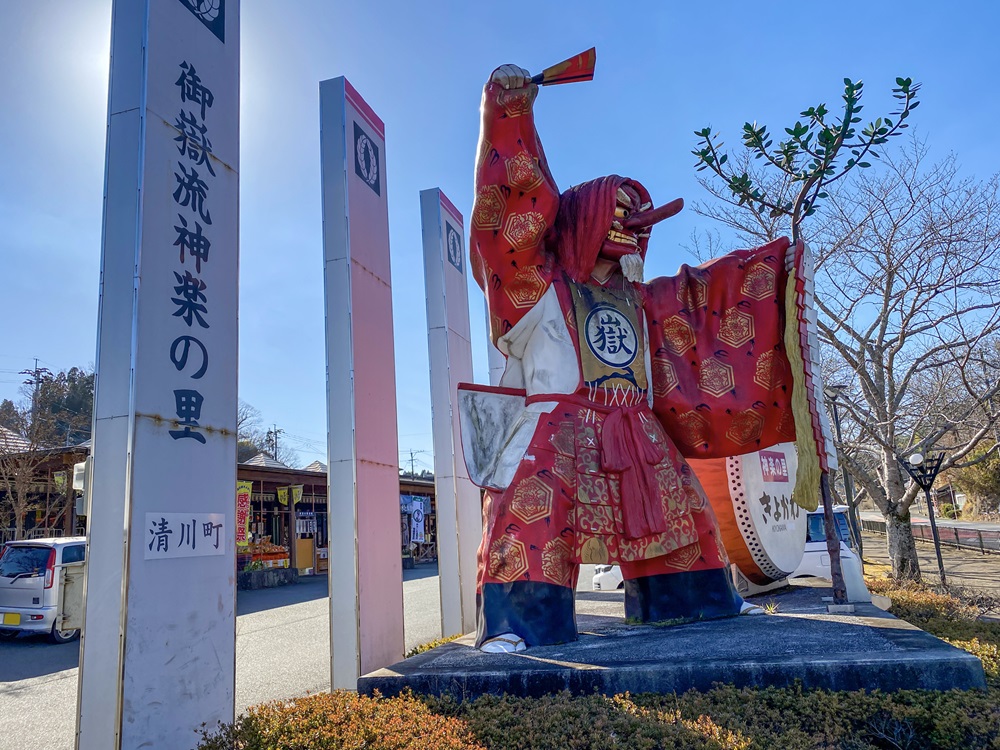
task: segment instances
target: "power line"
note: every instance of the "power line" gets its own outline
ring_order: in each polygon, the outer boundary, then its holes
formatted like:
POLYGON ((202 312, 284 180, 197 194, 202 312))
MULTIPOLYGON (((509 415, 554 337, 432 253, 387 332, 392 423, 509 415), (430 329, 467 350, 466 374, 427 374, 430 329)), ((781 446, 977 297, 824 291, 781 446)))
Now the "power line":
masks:
POLYGON ((398 452, 401 454, 409 454, 410 472, 411 476, 416 476, 415 465, 418 462, 429 469, 434 468, 422 460, 416 458, 417 455, 430 452, 426 450, 402 449, 398 452))
POLYGON ((286 432, 284 432, 285 437, 295 443, 314 450, 326 450, 326 443, 321 441, 286 432))

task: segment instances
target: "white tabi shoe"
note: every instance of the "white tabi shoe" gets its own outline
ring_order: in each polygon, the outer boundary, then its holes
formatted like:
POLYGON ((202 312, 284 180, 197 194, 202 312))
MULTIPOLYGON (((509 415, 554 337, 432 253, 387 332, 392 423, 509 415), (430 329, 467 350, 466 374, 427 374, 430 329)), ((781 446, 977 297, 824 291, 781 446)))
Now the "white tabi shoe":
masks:
POLYGON ((761 615, 766 614, 765 610, 760 606, 744 601, 742 605, 739 614, 740 616, 749 615, 761 615))
POLYGON ((485 653, 513 653, 523 651, 527 648, 524 639, 512 633, 505 633, 489 639, 483 643, 479 650, 485 653))

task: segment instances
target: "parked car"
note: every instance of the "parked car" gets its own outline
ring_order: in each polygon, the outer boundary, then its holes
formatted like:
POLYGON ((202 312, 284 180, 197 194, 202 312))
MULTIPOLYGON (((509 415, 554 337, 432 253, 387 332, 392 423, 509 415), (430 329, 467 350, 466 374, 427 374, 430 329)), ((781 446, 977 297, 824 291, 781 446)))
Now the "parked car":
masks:
POLYGON ((593 590, 615 590, 624 588, 623 573, 618 565, 595 565, 594 569, 595 573, 593 580, 593 590))
MULTIPOLYGON (((790 577, 809 576, 830 579, 830 561, 827 546, 824 520, 822 506, 818 510, 807 513, 807 534, 804 554, 801 563, 790 577)), ((860 561, 858 557, 858 544, 849 521, 847 505, 836 505, 833 510, 837 531, 841 544, 841 557, 850 556, 857 560, 860 570, 860 561)))
MULTIPOLYGON (((802 561, 790 577, 811 576, 829 579, 831 577, 829 555, 827 549, 823 512, 821 508, 807 514, 807 536, 802 561)), ((841 546, 842 560, 847 557, 853 557, 860 571, 859 547, 849 521, 847 506, 839 505, 834 507, 834 515, 841 546)), ((593 589, 602 591, 615 590, 624 588, 623 576, 618 565, 594 565, 593 589)))
POLYGON ((57 537, 7 542, 0 551, 0 637, 12 638, 22 633, 47 634, 54 643, 64 643, 80 636, 77 629, 61 630, 66 577, 70 569, 82 571, 85 554, 85 537, 57 537))

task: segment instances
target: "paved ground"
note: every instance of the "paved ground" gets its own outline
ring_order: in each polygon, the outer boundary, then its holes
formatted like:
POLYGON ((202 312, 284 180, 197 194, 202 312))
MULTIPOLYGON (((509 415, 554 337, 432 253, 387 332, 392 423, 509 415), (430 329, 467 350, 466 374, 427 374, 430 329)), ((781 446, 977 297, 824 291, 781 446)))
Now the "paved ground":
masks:
MULTIPOLYGON (((237 709, 264 701, 328 689, 329 681, 329 649, 327 581, 317 577, 291 587, 240 593, 238 601, 237 636, 237 709)), ((77 686, 78 642, 55 646, 40 639, 21 638, 13 642, 0 642, 0 750, 14 750, 26 747, 41 750, 68 750, 72 749, 77 686)), ((407 649, 440 637, 438 577, 434 565, 404 572, 405 641, 407 649)), ((1000 593, 1000 555, 987 555, 945 548, 945 564, 950 583, 991 589, 1000 593)), ((591 567, 586 565, 579 584, 578 610, 613 617, 623 617, 623 595, 619 592, 591 592, 591 567)), ((865 535, 866 560, 886 561, 883 537, 865 535)), ((929 579, 937 569, 931 545, 917 545, 923 572, 929 579)))
MULTIPOLYGON (((238 711, 256 703, 329 689, 329 603, 326 578, 316 577, 294 586, 239 593, 237 608, 237 670, 236 701, 238 711)), ((56 646, 41 638, 22 638, 9 642, 0 642, 0 750, 69 750, 73 747, 78 675, 79 641, 56 646)), ((404 605, 406 649, 440 638, 439 587, 436 565, 404 571, 404 605)))

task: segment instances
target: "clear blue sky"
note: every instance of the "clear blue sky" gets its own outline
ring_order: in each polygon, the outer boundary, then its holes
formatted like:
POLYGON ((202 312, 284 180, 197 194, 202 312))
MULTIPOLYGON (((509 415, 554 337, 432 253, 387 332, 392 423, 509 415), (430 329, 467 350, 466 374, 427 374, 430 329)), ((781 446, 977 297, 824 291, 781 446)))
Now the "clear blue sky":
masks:
MULTIPOLYGON (((837 101, 845 75, 866 81, 866 115, 885 114, 893 107, 889 91, 897 74, 923 83, 922 104, 912 118, 937 158, 955 150, 966 171, 985 178, 1000 168, 997 130, 1000 9, 992 2, 835 5, 797 2, 685 4, 658 2, 623 3, 333 2, 329 0, 242 0, 240 395, 285 431, 303 464, 326 455, 318 106, 318 81, 345 74, 385 122, 396 347, 400 450, 417 450, 417 469, 431 467, 430 414, 418 192, 437 186, 469 217, 481 85, 495 66, 515 61, 533 72, 594 45, 599 52, 595 82, 544 89, 536 106, 538 126, 559 187, 614 172, 641 179, 659 203, 682 195, 689 203, 705 197, 692 169, 693 130, 710 124, 735 144, 743 121, 755 119, 779 130, 809 105, 837 101)), ((39 363, 53 370, 93 364, 95 348, 111 0, 1 0, 0 5, 0 250, 5 314, 0 333, 0 398, 17 396, 20 371, 39 363)), ((653 233, 646 276, 670 273, 690 258, 680 247, 704 220, 687 210, 653 233)), ((482 295, 473 285, 471 303, 477 381, 487 380, 482 295)))

